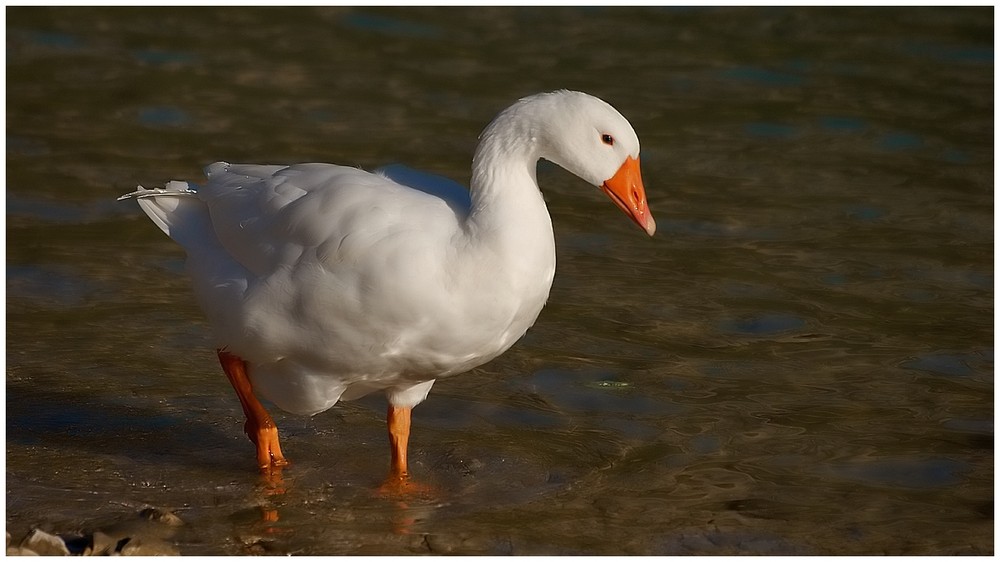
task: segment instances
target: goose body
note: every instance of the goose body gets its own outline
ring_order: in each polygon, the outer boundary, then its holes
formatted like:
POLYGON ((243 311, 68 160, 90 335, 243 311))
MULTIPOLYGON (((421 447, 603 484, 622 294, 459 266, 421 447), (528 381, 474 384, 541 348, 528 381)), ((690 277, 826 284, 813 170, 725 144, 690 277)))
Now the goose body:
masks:
MULTIPOLYGON (((244 396, 225 358, 241 359, 250 388, 283 409, 297 414, 314 414, 374 391, 384 391, 390 404, 390 435, 394 411, 406 413, 426 397, 435 379, 463 373, 502 354, 531 327, 546 301, 556 269, 552 224, 535 178, 537 160, 547 158, 601 189, 651 236, 656 228, 646 203, 638 165, 639 142, 629 123, 606 102, 579 92, 561 91, 524 98, 499 114, 480 136, 469 191, 449 180, 399 167, 370 172, 327 163, 280 166, 215 163, 206 168, 207 181, 199 186, 174 181, 159 189, 141 189, 131 194, 157 226, 184 248, 195 294, 212 327, 223 364, 239 394, 251 428, 255 398, 244 396)), ((405 476, 405 438, 400 453, 394 443, 394 471, 405 476)))

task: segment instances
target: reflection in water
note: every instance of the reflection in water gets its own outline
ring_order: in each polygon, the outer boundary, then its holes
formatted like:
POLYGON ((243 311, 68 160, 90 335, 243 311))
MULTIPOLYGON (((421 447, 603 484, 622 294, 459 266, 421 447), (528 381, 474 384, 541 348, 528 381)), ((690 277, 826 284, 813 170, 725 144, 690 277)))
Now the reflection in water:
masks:
POLYGON ((391 532, 398 535, 413 535, 426 532, 427 526, 422 524, 428 521, 439 507, 439 505, 431 503, 426 499, 415 497, 410 499, 397 499, 391 500, 391 511, 389 516, 391 523, 391 532))
MULTIPOLYGON (((407 535, 422 532, 420 524, 428 520, 448 494, 446 490, 413 478, 407 474, 399 475, 391 471, 380 485, 369 489, 366 494, 379 504, 385 506, 387 529, 396 534, 407 535)), ((260 509, 260 519, 251 525, 269 536, 295 533, 294 527, 270 525, 281 522, 281 508, 287 503, 289 495, 296 495, 295 466, 273 465, 260 469, 258 483, 253 492, 260 509)), ((302 489, 300 494, 311 494, 312 490, 302 489)))
POLYGON ((100 528, 105 520, 152 505, 169 509, 187 522, 173 538, 182 554, 268 554, 984 554, 993 552, 994 414, 993 28, 990 8, 824 9, 527 8, 200 9, 12 8, 7 10, 7 527, 17 537, 36 525, 57 531, 100 528), (214 362, 208 330, 191 296, 180 251, 116 195, 167 178, 198 180, 200 166, 218 160, 265 162, 336 161, 372 169, 395 161, 466 183, 470 154, 482 123, 516 97, 561 87, 591 91, 628 114, 640 137, 650 206, 662 219, 655 239, 640 241, 591 189, 548 165, 537 172, 555 225, 559 266, 549 302, 537 324, 508 354, 472 373, 436 384, 433 399, 416 408, 409 463, 413 479, 441 491, 426 497, 380 497, 376 492, 386 465, 384 402, 373 396, 307 419, 274 412, 292 467, 259 476, 251 470, 238 402, 214 362))
POLYGON ((263 522, 277 522, 280 518, 277 506, 272 505, 272 500, 278 500, 287 490, 283 474, 285 466, 277 465, 272 465, 261 470, 261 478, 263 486, 263 493, 264 499, 269 501, 261 507, 263 522))

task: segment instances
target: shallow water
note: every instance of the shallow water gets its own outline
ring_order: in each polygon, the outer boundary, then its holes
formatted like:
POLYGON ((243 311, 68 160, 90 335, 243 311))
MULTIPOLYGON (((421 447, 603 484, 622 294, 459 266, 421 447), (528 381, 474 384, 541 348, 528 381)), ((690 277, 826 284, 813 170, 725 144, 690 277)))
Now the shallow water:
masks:
POLYGON ((578 9, 128 9, 7 9, 7 330, 6 525, 15 538, 35 526, 62 533, 82 532, 148 505, 171 509, 188 523, 173 539, 183 554, 383 554, 431 552, 470 554, 983 554, 993 553, 993 9, 578 9), (528 335, 504 356, 465 375, 441 381, 414 413, 411 470, 436 491, 432 500, 390 501, 372 495, 388 463, 381 396, 371 396, 308 419, 274 412, 291 465, 280 488, 257 475, 237 400, 215 361, 206 326, 183 277, 181 251, 119 194, 170 179, 199 180, 201 167, 216 160, 280 163, 328 160, 367 168, 398 161, 465 182, 477 133, 496 112, 521 95, 563 87, 591 92, 611 102, 631 120, 641 138, 644 179, 659 231, 650 241, 596 191, 545 163, 538 174, 555 222, 559 265, 549 304, 528 335))

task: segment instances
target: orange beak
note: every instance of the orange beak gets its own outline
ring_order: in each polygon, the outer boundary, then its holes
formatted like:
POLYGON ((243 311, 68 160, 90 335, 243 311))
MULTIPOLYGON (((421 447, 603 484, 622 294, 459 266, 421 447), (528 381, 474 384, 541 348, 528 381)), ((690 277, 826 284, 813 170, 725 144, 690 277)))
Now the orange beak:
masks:
POLYGON ((637 224, 646 231, 649 236, 653 236, 656 228, 655 222, 648 208, 643 184, 640 171, 639 159, 628 156, 614 176, 604 182, 601 186, 602 191, 637 224))

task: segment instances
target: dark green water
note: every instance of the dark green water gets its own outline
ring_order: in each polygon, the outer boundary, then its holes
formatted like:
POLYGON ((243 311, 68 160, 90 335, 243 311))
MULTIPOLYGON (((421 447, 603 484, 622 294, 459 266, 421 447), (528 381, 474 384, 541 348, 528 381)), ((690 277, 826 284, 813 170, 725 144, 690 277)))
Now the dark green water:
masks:
POLYGON ((987 554, 993 553, 994 413, 993 8, 770 9, 580 8, 426 9, 89 9, 20 7, 7 12, 6 526, 15 537, 35 526, 70 534, 151 504, 173 510, 188 523, 174 539, 182 554, 390 554, 428 551, 473 554, 987 554), (310 420, 274 412, 292 467, 285 472, 286 493, 273 495, 257 476, 237 400, 215 360, 207 329, 182 273, 183 254, 121 193, 175 179, 199 181, 201 167, 215 161, 274 163, 328 161, 367 167, 398 161, 467 182, 476 136, 495 113, 522 95, 564 87, 600 95, 630 119, 642 142, 643 175, 659 231, 651 241, 598 193, 557 168, 542 165, 539 176, 556 228, 559 264, 550 302, 534 328, 509 353, 469 374, 440 382, 414 413, 411 470, 440 491, 435 501, 391 502, 371 495, 389 464, 381 396, 343 404, 310 420))

